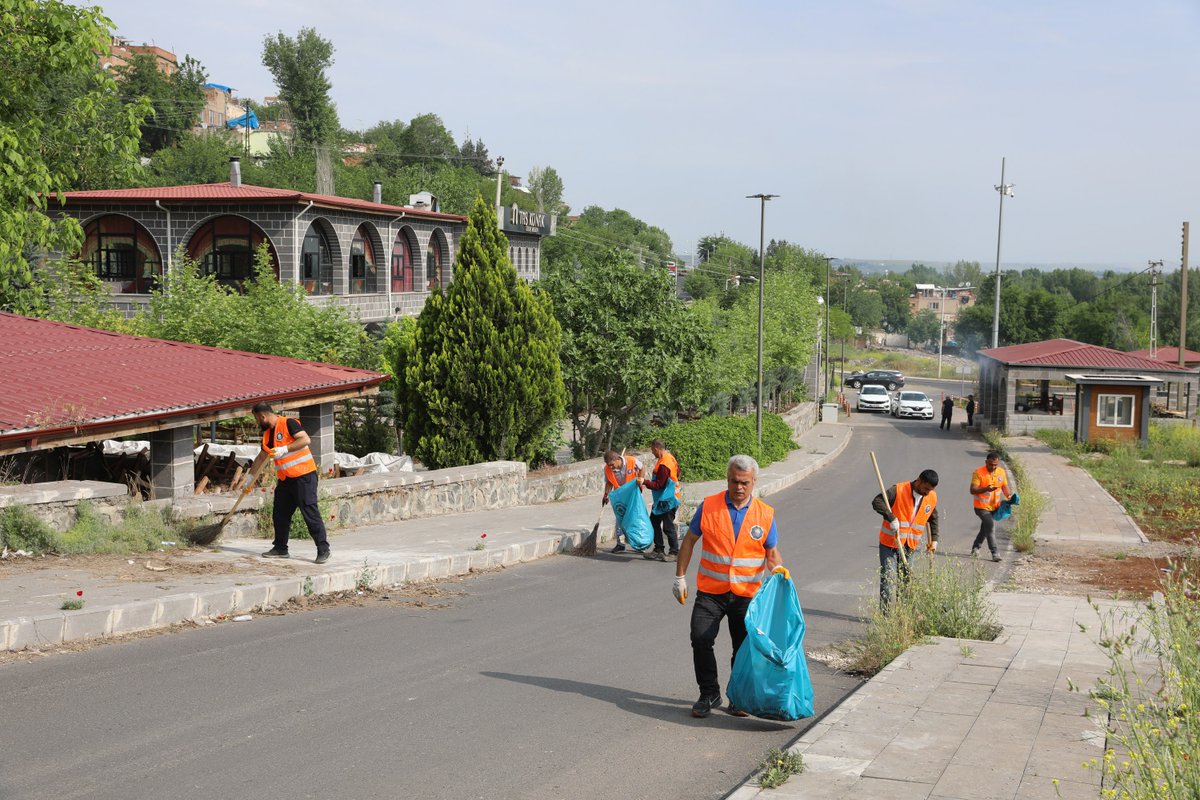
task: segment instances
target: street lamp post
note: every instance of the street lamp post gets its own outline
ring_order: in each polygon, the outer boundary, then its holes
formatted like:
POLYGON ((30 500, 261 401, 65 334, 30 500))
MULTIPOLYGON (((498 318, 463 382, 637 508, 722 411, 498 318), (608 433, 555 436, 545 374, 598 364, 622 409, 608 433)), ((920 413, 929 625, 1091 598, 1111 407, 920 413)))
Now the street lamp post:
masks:
POLYGON ((765 215, 765 203, 779 195, 760 193, 747 196, 747 199, 760 199, 760 232, 759 277, 758 324, 757 359, 757 392, 756 415, 756 433, 758 445, 761 449, 762 439, 763 370, 763 344, 764 294, 765 278, 764 269, 765 215))
POLYGON ((994 187, 1000 193, 995 276, 995 291, 992 348, 998 347, 1000 305, 1001 277, 1000 265, 1003 206, 1005 196, 1013 197, 1013 184, 1005 184, 1005 158, 1002 157, 1002 163, 1001 184, 994 187))
POLYGON ((824 358, 823 383, 825 387, 824 395, 827 396, 831 387, 832 380, 830 358, 830 291, 831 263, 834 257, 823 256, 827 266, 826 274, 825 315, 824 358))
POLYGON ((938 378, 941 379, 942 372, 943 341, 945 338, 945 309, 946 287, 940 287, 940 312, 939 335, 938 358, 938 378))

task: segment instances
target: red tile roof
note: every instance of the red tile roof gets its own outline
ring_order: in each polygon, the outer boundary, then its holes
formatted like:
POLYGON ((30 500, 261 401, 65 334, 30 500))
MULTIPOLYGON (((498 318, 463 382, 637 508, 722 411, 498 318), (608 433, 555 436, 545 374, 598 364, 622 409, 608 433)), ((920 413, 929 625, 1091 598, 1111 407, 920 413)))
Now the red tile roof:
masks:
POLYGON ((385 374, 340 366, 133 336, 0 312, 0 374, 5 375, 0 400, 0 448, 28 441, 31 437, 60 438, 66 433, 78 434, 93 429, 110 433, 121 426, 132 427, 168 418, 245 407, 259 400, 285 401, 312 397, 315 403, 331 395, 370 389, 388 378, 385 374))
POLYGON ((1122 351, 1060 338, 1038 342, 981 350, 979 354, 1011 366, 1049 366, 1071 368, 1108 369, 1142 372, 1191 371, 1178 365, 1155 360, 1122 351))
POLYGON ((271 202, 304 205, 311 201, 318 206, 383 214, 412 216, 463 222, 464 216, 378 203, 371 201, 243 184, 236 187, 228 182, 221 183, 157 187, 77 191, 65 193, 64 207, 74 202, 125 202, 184 201, 202 203, 237 201, 242 202, 271 202))
MULTIPOLYGON (((1177 364, 1178 360, 1179 347, 1158 347, 1156 356, 1151 360, 1177 364)), ((1185 364, 1195 365, 1200 363, 1200 352, 1184 349, 1185 364)), ((1130 354, 1150 359, 1151 358, 1149 349, 1144 349, 1135 351, 1130 354)))

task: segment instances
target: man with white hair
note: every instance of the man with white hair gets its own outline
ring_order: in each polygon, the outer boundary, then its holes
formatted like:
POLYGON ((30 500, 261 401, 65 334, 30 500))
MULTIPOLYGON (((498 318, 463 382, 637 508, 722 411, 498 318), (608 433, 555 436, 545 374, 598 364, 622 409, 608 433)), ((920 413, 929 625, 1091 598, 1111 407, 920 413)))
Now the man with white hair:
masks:
MULTIPOLYGON (((697 574, 697 593, 691 617, 691 637, 695 675, 701 697, 692 707, 692 716, 703 718, 722 703, 716 659, 713 648, 723 618, 727 618, 734 657, 746 636, 745 617, 750 602, 767 576, 781 564, 773 508, 752 495, 758 475, 758 463, 749 455, 736 455, 729 460, 727 471, 727 490, 707 497, 693 517, 680 549, 673 588, 674 595, 681 604, 686 603, 687 593, 686 573, 695 544, 701 542, 700 562, 697 574)), ((730 705, 727 711, 736 716, 748 716, 745 712, 730 705)))

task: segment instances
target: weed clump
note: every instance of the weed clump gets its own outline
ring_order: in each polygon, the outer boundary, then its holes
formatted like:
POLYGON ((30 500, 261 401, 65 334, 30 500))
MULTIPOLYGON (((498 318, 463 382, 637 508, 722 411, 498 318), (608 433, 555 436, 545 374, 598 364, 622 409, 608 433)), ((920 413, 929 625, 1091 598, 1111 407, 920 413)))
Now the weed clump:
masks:
POLYGON ((772 789, 777 788, 782 785, 794 774, 800 774, 804 769, 803 757, 800 753, 789 751, 782 751, 778 748, 771 748, 767 752, 759 766, 759 774, 758 781, 761 788, 772 789))

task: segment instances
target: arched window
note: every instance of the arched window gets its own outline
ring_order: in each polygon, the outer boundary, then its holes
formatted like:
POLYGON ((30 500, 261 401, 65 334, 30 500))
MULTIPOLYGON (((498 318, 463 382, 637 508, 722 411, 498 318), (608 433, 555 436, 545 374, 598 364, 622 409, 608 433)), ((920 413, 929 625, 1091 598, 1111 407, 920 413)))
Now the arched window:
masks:
POLYGON ((306 292, 311 295, 328 295, 333 293, 333 270, 332 251, 324 231, 314 222, 309 227, 304 238, 301 261, 301 281, 306 292))
POLYGON ((432 291, 436 288, 440 288, 442 284, 441 275, 442 254, 437 235, 431 237, 426 262, 426 278, 427 280, 426 291, 432 291))
POLYGON ((414 292, 414 277, 413 250, 407 234, 405 230, 401 230, 397 235, 392 249, 391 270, 391 292, 414 292))
POLYGON ((359 226, 352 241, 350 255, 349 289, 350 293, 373 293, 377 291, 377 263, 374 248, 366 226, 359 226))
POLYGON ((85 228, 85 239, 79 260, 91 266, 98 278, 118 284, 120 293, 147 293, 162 273, 161 259, 157 246, 148 232, 131 218, 117 215, 107 215, 92 221, 85 228))
POLYGON ((275 275, 278 276, 278 260, 264 232, 250 220, 236 216, 228 215, 215 218, 203 224, 190 239, 188 247, 189 256, 199 261, 202 274, 215 276, 219 283, 242 291, 245 282, 253 277, 255 249, 267 240, 275 275))

